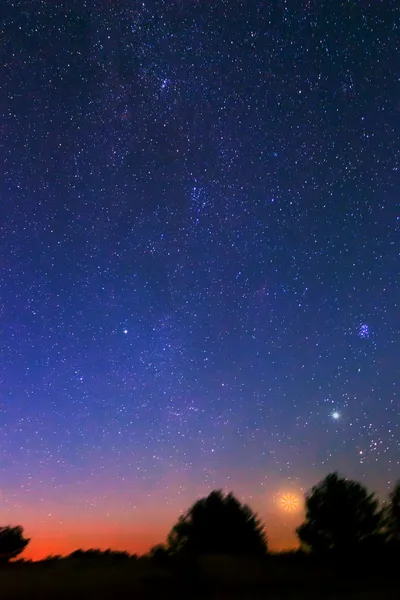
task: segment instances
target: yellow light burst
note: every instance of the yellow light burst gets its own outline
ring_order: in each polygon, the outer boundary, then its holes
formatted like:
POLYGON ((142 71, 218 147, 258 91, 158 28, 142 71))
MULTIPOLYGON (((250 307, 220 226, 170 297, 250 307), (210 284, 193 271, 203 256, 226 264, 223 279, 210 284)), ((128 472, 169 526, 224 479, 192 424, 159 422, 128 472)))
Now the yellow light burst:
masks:
POLYGON ((297 510, 299 506, 299 502, 298 498, 294 495, 290 493, 286 493, 281 495, 280 502, 281 508, 287 512, 293 512, 297 510))

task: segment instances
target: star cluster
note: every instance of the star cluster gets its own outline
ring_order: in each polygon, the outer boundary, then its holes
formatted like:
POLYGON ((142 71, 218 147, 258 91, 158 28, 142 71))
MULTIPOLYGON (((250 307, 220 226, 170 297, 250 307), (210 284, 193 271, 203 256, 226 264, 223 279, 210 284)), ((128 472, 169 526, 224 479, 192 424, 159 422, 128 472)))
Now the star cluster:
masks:
MULTIPOLYGON (((39 538, 56 524, 96 519, 108 546, 111 532, 134 527, 148 515, 155 541, 160 541, 172 519, 198 495, 217 487, 232 489, 266 515, 268 497, 288 484, 305 489, 336 468, 385 494, 400 474, 398 371, 399 342, 399 78, 398 73, 399 9, 394 1, 274 2, 115 0, 5 1, 2 26, 1 123, 1 386, 2 518, 23 523, 39 538)), ((145 541, 123 543, 136 550, 145 541)))

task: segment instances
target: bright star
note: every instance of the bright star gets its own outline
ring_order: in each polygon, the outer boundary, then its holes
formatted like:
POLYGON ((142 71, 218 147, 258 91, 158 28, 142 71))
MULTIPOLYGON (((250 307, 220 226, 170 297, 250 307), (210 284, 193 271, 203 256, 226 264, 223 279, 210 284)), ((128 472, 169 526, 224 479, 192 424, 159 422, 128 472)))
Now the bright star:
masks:
POLYGON ((299 506, 299 502, 298 498, 294 495, 290 493, 286 493, 281 496, 280 501, 280 505, 283 510, 287 512, 292 512, 296 511, 299 506))
POLYGON ((126 330, 125 328, 123 331, 124 334, 127 334, 128 332, 127 328, 126 330))
POLYGON ((360 324, 358 331, 358 336, 363 339, 368 339, 370 336, 370 330, 368 324, 364 323, 362 324, 360 324))
POLYGON ((335 410, 330 414, 332 415, 330 415, 333 420, 339 420, 341 416, 340 412, 336 410, 335 410))
POLYGON ((160 86, 160 89, 163 90, 169 85, 170 81, 168 78, 165 78, 162 82, 160 86))

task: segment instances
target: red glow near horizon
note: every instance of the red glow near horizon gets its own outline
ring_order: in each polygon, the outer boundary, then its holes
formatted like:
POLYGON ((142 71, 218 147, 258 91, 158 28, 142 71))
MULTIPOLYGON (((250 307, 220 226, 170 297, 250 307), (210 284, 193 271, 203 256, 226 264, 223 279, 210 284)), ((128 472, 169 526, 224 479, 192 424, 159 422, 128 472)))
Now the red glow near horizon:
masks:
MULTIPOLYGON (((140 555, 146 553, 152 546, 164 542, 171 528, 181 514, 197 499, 205 495, 203 490, 192 489, 181 498, 177 494, 169 504, 163 504, 159 494, 155 494, 150 498, 136 497, 136 507, 123 508, 129 506, 127 499, 114 499, 104 506, 96 506, 89 509, 80 503, 80 507, 73 509, 64 505, 48 504, 45 510, 34 509, 30 506, 22 507, 17 511, 10 511, 7 517, 3 513, 2 522, 13 525, 20 524, 24 527, 25 536, 32 539, 23 555, 26 559, 39 560, 51 555, 66 555, 79 548, 85 549, 94 548, 118 550, 140 555)), ((256 497, 249 494, 237 494, 238 498, 252 507, 265 524, 269 547, 275 550, 288 549, 296 546, 295 524, 286 525, 279 516, 279 510, 272 508, 273 502, 261 495, 256 497)))
MULTIPOLYGON (((34 533, 27 529, 26 535, 32 535, 31 541, 22 556, 26 559, 37 561, 52 555, 58 555, 65 556, 79 548, 86 549, 94 548, 118 550, 140 555, 149 551, 152 546, 165 541, 167 530, 163 528, 159 530, 137 531, 126 532, 117 527, 115 531, 106 533, 90 532, 83 534, 78 530, 70 530, 69 533, 60 531, 58 534, 51 530, 34 533)), ((282 530, 269 527, 267 533, 270 548, 277 551, 294 548, 298 545, 294 532, 282 530)))

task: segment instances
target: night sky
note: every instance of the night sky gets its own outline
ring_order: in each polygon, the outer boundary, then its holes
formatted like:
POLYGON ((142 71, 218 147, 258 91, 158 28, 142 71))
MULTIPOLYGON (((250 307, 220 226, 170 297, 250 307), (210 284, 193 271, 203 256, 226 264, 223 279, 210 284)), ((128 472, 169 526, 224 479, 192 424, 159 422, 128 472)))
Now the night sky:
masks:
POLYGON ((291 546, 302 508, 287 512, 280 499, 287 493, 298 497, 333 469, 361 481, 384 498, 400 474, 399 358, 400 354, 399 237, 400 76, 398 59, 400 12, 397 0, 175 0, 22 0, 1 2, 0 139, 0 350, 0 524, 22 524, 33 539, 29 553, 34 557, 97 545, 141 552, 163 539, 180 512, 216 487, 231 491, 254 508, 265 522, 272 547, 291 546))

